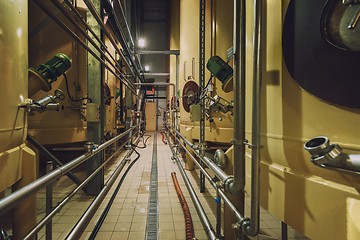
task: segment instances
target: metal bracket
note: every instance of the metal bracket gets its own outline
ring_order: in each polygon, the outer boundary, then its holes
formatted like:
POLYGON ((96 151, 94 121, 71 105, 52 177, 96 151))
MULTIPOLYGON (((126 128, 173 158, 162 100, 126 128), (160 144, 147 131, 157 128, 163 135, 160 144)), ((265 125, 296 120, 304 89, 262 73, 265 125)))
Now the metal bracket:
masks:
POLYGON ((248 142, 248 140, 245 140, 243 143, 244 145, 253 150, 254 149, 261 148, 259 149, 263 148, 263 145, 254 145, 248 142))

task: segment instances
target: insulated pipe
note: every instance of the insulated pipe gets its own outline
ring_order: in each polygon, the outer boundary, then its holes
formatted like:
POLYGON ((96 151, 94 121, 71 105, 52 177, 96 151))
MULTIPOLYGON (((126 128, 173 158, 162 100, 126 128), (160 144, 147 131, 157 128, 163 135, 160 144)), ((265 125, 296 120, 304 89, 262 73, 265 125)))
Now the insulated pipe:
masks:
POLYGON ((233 83, 234 93, 234 102, 233 131, 233 151, 234 161, 233 174, 234 178, 229 187, 229 191, 233 194, 237 194, 244 191, 245 183, 245 127, 245 73, 246 51, 245 47, 246 41, 246 30, 245 0, 234 0, 234 31, 233 35, 234 57, 234 62, 233 66, 234 70, 234 79, 233 83))
POLYGON ((181 164, 179 159, 176 154, 174 154, 173 146, 170 138, 168 138, 169 148, 170 146, 172 153, 173 151, 173 156, 180 172, 193 202, 198 214, 204 229, 208 237, 208 239, 214 240, 218 240, 210 222, 194 190, 181 164))
MULTIPOLYGON (((125 143, 120 146, 118 150, 113 154, 96 169, 82 182, 72 191, 60 202, 59 202, 57 206, 53 208, 53 210, 42 219, 24 238, 24 240, 27 240, 32 238, 36 234, 48 223, 49 223, 54 216, 61 211, 61 210, 71 199, 80 189, 84 188, 89 181, 109 162, 112 158, 122 150, 122 148, 125 144, 125 143)), ((125 159, 126 157, 122 158, 125 159)))
POLYGON ((253 56, 253 83, 252 116, 252 137, 251 139, 252 143, 251 147, 252 151, 251 160, 251 216, 245 231, 246 235, 255 236, 259 233, 259 225, 260 217, 259 210, 260 202, 260 178, 259 174, 260 170, 259 164, 260 166, 261 134, 261 123, 260 125, 261 117, 261 96, 262 74, 262 46, 261 48, 262 40, 262 21, 263 11, 262 13, 263 5, 263 0, 254 0, 254 30, 253 39, 254 43, 253 56))
POLYGON ((133 131, 135 127, 133 127, 122 133, 110 140, 100 145, 95 149, 91 151, 76 158, 70 162, 64 165, 45 175, 24 187, 16 191, 10 195, 4 198, 0 199, 0 215, 2 215, 21 201, 30 196, 39 190, 43 187, 46 186, 67 173, 71 170, 87 160, 91 157, 99 153, 107 147, 128 134, 129 132, 133 131))

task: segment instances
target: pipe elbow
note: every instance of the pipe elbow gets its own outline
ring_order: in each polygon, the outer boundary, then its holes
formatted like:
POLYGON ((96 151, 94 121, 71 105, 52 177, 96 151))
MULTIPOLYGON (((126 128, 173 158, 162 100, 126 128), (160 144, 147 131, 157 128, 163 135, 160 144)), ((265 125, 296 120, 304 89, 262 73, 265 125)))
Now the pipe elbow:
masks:
POLYGON ((234 195, 236 195, 244 191, 245 186, 235 181, 234 177, 232 176, 230 176, 225 180, 224 185, 224 189, 234 195))
POLYGON ((304 149, 310 153, 311 157, 311 162, 316 165, 324 168, 329 167, 344 169, 350 171, 360 173, 360 154, 351 154, 349 155, 343 152, 342 148, 337 144, 330 144, 330 140, 326 137, 320 136, 307 141, 304 145, 304 149))

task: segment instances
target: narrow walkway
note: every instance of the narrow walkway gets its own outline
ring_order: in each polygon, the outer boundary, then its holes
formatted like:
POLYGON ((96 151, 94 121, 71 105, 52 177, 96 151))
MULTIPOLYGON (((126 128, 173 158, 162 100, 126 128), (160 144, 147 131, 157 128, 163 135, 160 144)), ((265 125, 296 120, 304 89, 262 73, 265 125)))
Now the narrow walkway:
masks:
MULTIPOLYGON (((151 172, 154 137, 153 133, 146 133, 152 136, 147 142, 147 148, 143 149, 137 149, 141 155, 140 158, 129 172, 121 187, 117 197, 96 238, 97 239, 137 239, 145 239, 146 232, 149 196, 149 192, 151 184, 151 172)), ((157 133, 157 156, 158 178, 158 213, 159 217, 158 234, 158 239, 162 239, 166 240, 173 239, 185 240, 185 226, 183 214, 171 177, 171 172, 177 173, 179 183, 187 199, 194 223, 195 235, 199 240, 203 240, 207 239, 199 218, 189 196, 185 185, 175 163, 171 159, 171 152, 168 146, 161 141, 161 135, 157 133)), ((98 211, 94 219, 87 228, 81 239, 87 239, 96 223, 98 217, 102 211, 98 211)), ((212 210, 208 205, 203 208, 212 215, 212 210)), ((103 209, 106 204, 106 202, 99 208, 103 209)), ((214 217, 211 222, 215 222, 214 217)), ((136 157, 133 154, 132 158, 136 157)))
MULTIPOLYGON (((145 239, 146 233, 152 160, 154 135, 151 131, 145 135, 151 135, 146 148, 136 148, 141 156, 128 173, 106 218, 95 239, 108 239, 125 240, 129 239, 140 240, 145 239)), ((175 172, 190 209, 195 229, 195 237, 200 240, 207 239, 201 223, 176 164, 172 161, 170 148, 161 141, 161 135, 157 133, 158 209, 158 239, 169 240, 185 240, 185 226, 183 214, 171 177, 171 172, 175 172)), ((72 199, 53 220, 53 239, 65 239, 72 228, 90 204, 93 198, 81 192, 72 199)), ((199 179, 199 172, 197 171, 187 172, 189 178, 193 185, 206 213, 211 223, 215 228, 215 199, 211 196, 215 196, 215 191, 206 180, 206 191, 203 195, 198 191, 199 179)), ((261 208, 261 220, 260 225, 263 232, 272 238, 260 236, 252 239, 281 239, 281 223, 261 208)), ((65 175, 54 184, 54 206, 74 188, 74 184, 65 175)), ((93 219, 80 239, 88 239, 91 233, 117 184, 128 165, 127 164, 93 219)), ((41 190, 38 195, 37 207, 39 220, 44 216, 45 202, 45 191, 41 190)), ((107 165, 105 173, 106 178, 113 172, 119 162, 123 157, 124 153, 114 160, 107 165)), ((307 240, 301 235, 289 227, 288 239, 307 240)), ((39 239, 45 239, 45 233, 44 228, 38 235, 39 239)), ((246 212, 249 213, 249 200, 246 196, 246 212)), ((79 175, 86 173, 82 171, 75 174, 79 175)), ((137 156, 133 153, 132 160, 137 156)))

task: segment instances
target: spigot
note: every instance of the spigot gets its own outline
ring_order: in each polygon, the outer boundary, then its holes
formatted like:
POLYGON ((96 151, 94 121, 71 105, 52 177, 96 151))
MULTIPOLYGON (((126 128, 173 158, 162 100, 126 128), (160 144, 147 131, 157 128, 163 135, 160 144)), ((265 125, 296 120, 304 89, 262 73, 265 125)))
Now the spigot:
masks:
POLYGON ((60 104, 55 101, 56 99, 63 100, 64 100, 65 96, 63 92, 59 89, 58 89, 54 91, 55 96, 49 95, 48 95, 37 101, 36 101, 32 99, 27 99, 23 102, 19 104, 19 108, 26 108, 28 112, 32 112, 36 111, 41 113, 47 111, 59 111, 60 109, 60 104))

